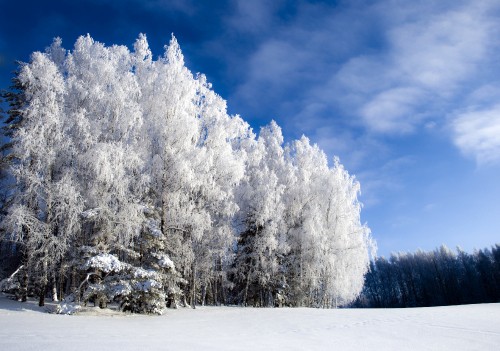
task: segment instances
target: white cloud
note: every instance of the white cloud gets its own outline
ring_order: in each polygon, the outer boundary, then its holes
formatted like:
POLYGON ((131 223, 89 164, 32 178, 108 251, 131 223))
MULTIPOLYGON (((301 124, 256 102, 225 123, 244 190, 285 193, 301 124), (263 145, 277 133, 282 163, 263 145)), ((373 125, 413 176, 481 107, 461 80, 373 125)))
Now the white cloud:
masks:
POLYGON ((454 135, 454 142, 459 149, 465 154, 475 158, 479 164, 487 164, 500 162, 500 103, 487 109, 465 112, 457 115, 452 123, 452 127, 454 135))
POLYGON ((366 125, 373 131, 387 133, 404 133, 412 131, 416 123, 419 119, 419 115, 416 111, 424 95, 421 90, 414 88, 397 88, 381 92, 363 106, 360 112, 366 125))
POLYGON ((500 80, 493 82, 489 82, 485 84, 480 86, 471 92, 467 97, 465 104, 467 107, 478 109, 478 106, 492 106, 497 102, 500 95, 500 80))
POLYGON ((323 125, 316 128, 314 133, 310 135, 311 139, 315 141, 327 154, 333 157, 333 155, 340 157, 341 162, 346 166, 348 170, 354 174, 365 169, 370 167, 370 166, 386 159, 389 151, 386 146, 375 138, 365 135, 361 133, 357 133, 353 130, 347 130, 338 126, 328 124, 324 121, 323 125))
POLYGON ((357 111, 362 123, 370 130, 378 133, 397 134, 412 132, 421 125, 428 125, 430 116, 445 118, 439 109, 444 105, 456 103, 465 89, 477 83, 478 75, 485 65, 489 65, 491 49, 496 42, 491 40, 498 31, 495 18, 489 14, 488 9, 470 4, 463 6, 443 6, 437 9, 431 6, 427 8, 418 8, 410 4, 406 9, 402 6, 392 9, 393 3, 383 2, 374 13, 386 11, 387 25, 381 29, 384 38, 381 48, 370 54, 355 57, 346 62, 333 79, 331 85, 341 93, 338 99, 344 111, 357 111), (395 18, 389 16, 393 12, 395 18))
POLYGON ((332 87, 338 89, 340 94, 351 93, 357 94, 361 96, 372 94, 383 89, 390 88, 396 78, 392 75, 393 73, 390 66, 385 61, 384 57, 362 55, 351 58, 345 63, 341 67, 336 74, 331 77, 330 84, 332 87))
POLYGON ((433 90, 439 93, 450 90, 461 80, 466 78, 475 71, 476 66, 485 57, 489 39, 491 18, 481 11, 467 7, 422 17, 415 21, 408 23, 403 23, 388 31, 388 36, 391 47, 390 54, 392 58, 389 62, 399 74, 399 79, 420 86, 433 90))
POLYGON ((379 164, 379 166, 370 168, 357 174, 356 177, 360 180, 362 187, 362 196, 361 196, 363 203, 366 207, 370 207, 386 200, 389 195, 395 192, 401 192, 407 190, 402 178, 402 172, 410 167, 414 166, 416 162, 415 158, 411 156, 404 156, 388 160, 383 163, 379 164))
POLYGON ((302 76, 307 73, 304 66, 305 62, 312 59, 306 51, 301 50, 292 43, 284 40, 273 40, 271 39, 262 44, 247 62, 246 80, 238 89, 236 94, 246 99, 250 100, 261 95, 266 97, 279 95, 281 93, 290 91, 291 87, 300 82, 302 76))
POLYGON ((237 0, 235 3, 235 12, 233 16, 228 19, 228 22, 231 27, 241 32, 244 32, 256 34, 265 30, 272 26, 274 11, 283 4, 280 0, 271 2, 264 0, 255 0, 251 1, 245 0, 237 0))

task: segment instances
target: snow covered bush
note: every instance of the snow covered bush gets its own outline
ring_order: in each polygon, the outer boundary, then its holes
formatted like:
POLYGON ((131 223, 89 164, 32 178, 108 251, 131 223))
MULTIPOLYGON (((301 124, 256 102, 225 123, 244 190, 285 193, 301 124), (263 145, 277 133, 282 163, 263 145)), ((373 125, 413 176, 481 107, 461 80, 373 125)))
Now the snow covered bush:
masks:
POLYGON ((87 271, 86 285, 83 294, 83 302, 93 301, 101 307, 105 307, 108 303, 113 301, 119 303, 120 307, 123 311, 129 311, 135 313, 141 313, 162 314, 166 306, 167 292, 170 292, 168 284, 175 273, 175 267, 170 259, 165 254, 160 258, 165 270, 146 269, 119 261, 116 256, 109 254, 99 254, 88 259, 81 268, 87 271))

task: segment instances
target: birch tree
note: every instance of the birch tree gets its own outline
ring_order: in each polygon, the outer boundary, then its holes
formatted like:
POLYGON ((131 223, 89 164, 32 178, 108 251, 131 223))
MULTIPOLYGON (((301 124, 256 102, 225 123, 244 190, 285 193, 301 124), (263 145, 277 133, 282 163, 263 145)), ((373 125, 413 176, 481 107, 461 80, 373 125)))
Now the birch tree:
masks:
MULTIPOLYGON (((23 66, 18 77, 24 88, 26 103, 22 111, 22 123, 13 136, 14 150, 19 160, 14 166, 13 172, 16 177, 18 190, 14 202, 4 223, 15 238, 23 243, 25 274, 32 273, 38 284, 40 299, 39 303, 42 307, 50 276, 61 262, 67 250, 71 239, 78 229, 78 215, 81 205, 80 195, 73 182, 74 173, 69 160, 64 158, 65 150, 71 149, 70 141, 63 137, 66 125, 64 111, 65 84, 62 76, 57 67, 44 53, 34 53, 30 63, 23 66)), ((26 276, 23 284, 27 284, 28 277, 26 276)))
POLYGON ((236 277, 240 291, 239 301, 246 306, 250 300, 255 305, 266 306, 273 305, 276 295, 283 286, 284 278, 282 269, 283 257, 287 250, 286 238, 284 236, 284 209, 283 196, 285 189, 285 168, 284 151, 282 147, 283 139, 279 126, 273 121, 270 125, 261 129, 258 140, 249 145, 247 162, 246 177, 238 189, 240 206, 240 210, 237 219, 241 224, 235 263, 236 277))
POLYGON ((103 305, 113 300, 136 312, 158 313, 165 305, 165 298, 188 305, 234 301, 259 305, 283 304, 330 307, 346 303, 358 295, 368 264, 370 243, 369 230, 360 223, 359 183, 335 160, 330 168, 325 154, 305 137, 285 144, 280 127, 274 122, 261 129, 258 137, 241 117, 228 115, 225 99, 216 94, 204 74, 194 74, 186 67, 180 46, 173 35, 162 57, 154 60, 145 35, 140 34, 132 52, 124 45, 107 46, 92 39, 89 35, 78 38, 71 51, 64 49, 58 37, 44 53, 34 53, 30 62, 22 65, 16 79, 18 91, 5 95, 11 104, 10 112, 13 163, 12 174, 16 179, 16 190, 2 224, 5 239, 17 241, 22 248, 22 299, 26 298, 28 286, 34 287, 42 305, 48 287, 52 285, 54 299, 63 291, 103 305))

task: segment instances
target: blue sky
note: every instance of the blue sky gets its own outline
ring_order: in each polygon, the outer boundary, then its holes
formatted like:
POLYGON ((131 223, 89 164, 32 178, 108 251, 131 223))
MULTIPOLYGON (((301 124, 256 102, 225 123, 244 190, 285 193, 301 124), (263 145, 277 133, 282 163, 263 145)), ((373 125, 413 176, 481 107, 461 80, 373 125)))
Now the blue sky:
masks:
POLYGON ((500 240, 500 14, 499 1, 390 1, 291 1, 239 0, 231 1, 159 0, 17 1, 0 1, 0 88, 8 87, 15 60, 28 61, 31 52, 45 49, 57 35, 70 50, 77 37, 88 33, 95 39, 108 45, 121 44, 131 47, 139 33, 145 33, 155 56, 161 56, 172 32, 177 37, 190 70, 206 74, 215 91, 228 101, 229 113, 240 115, 256 129, 274 118, 282 128, 287 141, 306 135, 331 157, 338 155, 345 167, 361 181, 363 204, 362 219, 370 226, 381 256, 399 251, 430 250, 442 244, 467 250, 488 247, 500 240))

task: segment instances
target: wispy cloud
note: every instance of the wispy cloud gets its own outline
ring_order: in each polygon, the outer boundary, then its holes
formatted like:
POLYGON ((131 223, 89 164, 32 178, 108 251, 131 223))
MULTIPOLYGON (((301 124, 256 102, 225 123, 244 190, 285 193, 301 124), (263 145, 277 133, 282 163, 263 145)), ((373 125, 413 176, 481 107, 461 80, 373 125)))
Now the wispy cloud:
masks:
POLYGON ((396 88, 390 89, 381 92, 373 97, 361 107, 360 113, 366 126, 376 132, 389 133, 404 133, 412 131, 416 123, 420 121, 421 115, 418 111, 421 102, 425 97, 425 92, 421 89, 413 87, 400 87, 396 88))
MULTIPOLYGON (((383 30, 383 42, 381 49, 370 55, 365 55, 351 59, 339 70, 337 83, 339 91, 345 91, 357 97, 353 106, 349 100, 343 110, 354 109, 368 129, 377 132, 395 134, 412 132, 426 120, 441 113, 441 119, 445 116, 438 108, 456 100, 470 84, 476 84, 476 76, 480 65, 488 62, 488 54, 492 44, 491 37, 499 31, 494 20, 488 13, 489 8, 468 4, 461 6, 445 6, 439 9, 407 7, 394 10, 398 16, 387 23, 383 30)), ((385 2, 373 11, 383 11, 392 12, 390 2, 385 2)))
POLYGON ((462 6, 436 13, 427 14, 409 23, 403 23, 390 29, 387 34, 390 45, 390 62, 398 73, 399 79, 408 84, 413 84, 438 91, 441 95, 445 95, 454 89, 460 81, 473 74, 477 65, 484 59, 492 27, 492 20, 484 8, 478 8, 473 5, 462 6))
POLYGON ((227 20, 228 25, 234 30, 235 29, 239 32, 254 34, 257 34, 263 32, 267 32, 270 28, 276 24, 275 12, 285 4, 283 0, 272 1, 262 0, 255 0, 251 1, 245 0, 237 0, 235 3, 234 12, 227 20))
POLYGON ((414 165, 416 161, 413 156, 403 156, 401 157, 393 158, 384 162, 379 163, 379 165, 369 169, 362 171, 355 176, 361 181, 362 189, 362 194, 361 198, 365 206, 369 207, 377 205, 385 200, 388 193, 393 193, 396 191, 408 191, 402 179, 402 172, 414 165))
POLYGON ((454 142, 464 154, 474 157, 480 165, 494 163, 500 161, 500 103, 487 109, 481 110, 475 110, 458 114, 452 122, 452 126, 454 134, 454 142))

